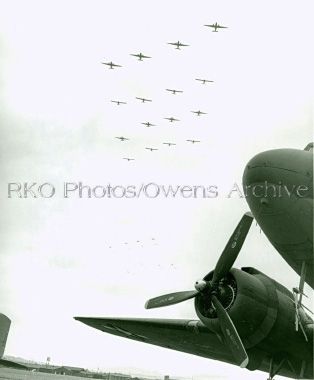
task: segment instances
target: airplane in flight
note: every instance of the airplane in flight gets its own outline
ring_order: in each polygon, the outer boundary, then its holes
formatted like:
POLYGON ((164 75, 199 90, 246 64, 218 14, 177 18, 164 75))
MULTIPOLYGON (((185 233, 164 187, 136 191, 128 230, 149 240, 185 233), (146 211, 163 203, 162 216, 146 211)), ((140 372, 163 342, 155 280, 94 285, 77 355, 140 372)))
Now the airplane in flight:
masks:
POLYGON ((144 123, 140 123, 146 126, 147 127, 155 126, 155 125, 149 122, 142 122, 144 123))
POLYGON ((147 59, 152 57, 144 55, 141 53, 137 53, 139 54, 129 54, 132 56, 137 57, 139 61, 143 61, 143 59, 147 59))
POLYGON ((306 312, 302 300, 305 282, 313 289, 314 282, 313 275, 313 144, 309 144, 304 150, 292 149, 278 149, 260 153, 251 159, 244 170, 243 179, 243 191, 252 212, 245 213, 229 239, 216 264, 215 268, 194 284, 194 290, 171 293, 148 300, 145 305, 146 309, 168 306, 192 299, 198 319, 107 318, 89 317, 75 317, 75 319, 101 331, 141 342, 152 344, 244 367, 251 371, 258 370, 268 373, 268 380, 272 380, 277 375, 298 379, 313 379, 313 343, 314 321, 306 312), (291 291, 275 280, 252 267, 233 268, 253 221, 253 216, 275 248, 300 277, 299 286, 291 291))
POLYGON ((144 98, 138 97, 135 98, 142 101, 142 103, 148 102, 152 102, 152 100, 144 98))
POLYGON ((163 118, 170 121, 171 123, 176 121, 180 121, 181 120, 171 117, 167 118, 169 117, 165 118, 163 118))
POLYGON ((123 158, 124 160, 131 161, 136 160, 133 158, 129 158, 125 157, 127 158, 123 158))
POLYGON ((190 111, 193 113, 197 114, 197 116, 199 116, 205 114, 206 114, 206 113, 199 110, 197 111, 190 111))
POLYGON ((201 79, 198 78, 194 79, 203 83, 201 84, 212 83, 215 81, 205 79, 201 79))
POLYGON ((102 64, 110 66, 109 67, 109 69, 114 69, 116 67, 122 67, 121 65, 115 64, 112 62, 107 62, 109 63, 102 62, 102 64))
POLYGON ((159 149, 157 148, 146 147, 145 149, 148 150, 152 151, 150 152, 156 151, 159 149))
POLYGON ((178 41, 176 42, 172 42, 168 43, 168 44, 176 46, 176 49, 181 50, 180 48, 182 47, 186 47, 189 46, 189 45, 181 43, 182 42, 178 41))
POLYGON ((120 137, 115 137, 115 138, 120 140, 123 141, 129 140, 130 139, 122 136, 120 137))
POLYGON ((204 26, 213 28, 214 30, 211 31, 213 32, 218 32, 218 30, 223 28, 227 28, 229 27, 219 25, 217 22, 215 24, 205 25, 204 26))
POLYGON ((185 141, 189 142, 193 143, 192 144, 201 142, 198 140, 188 139, 185 141))
POLYGON ((181 90, 170 89, 166 89, 166 91, 170 92, 175 95, 178 93, 183 93, 183 91, 181 90))
POLYGON ((115 100, 111 100, 111 102, 116 104, 119 105, 124 104, 128 104, 126 102, 122 101, 115 100))
POLYGON ((176 145, 176 143, 167 142, 163 142, 164 145, 168 145, 169 147, 172 146, 176 145))

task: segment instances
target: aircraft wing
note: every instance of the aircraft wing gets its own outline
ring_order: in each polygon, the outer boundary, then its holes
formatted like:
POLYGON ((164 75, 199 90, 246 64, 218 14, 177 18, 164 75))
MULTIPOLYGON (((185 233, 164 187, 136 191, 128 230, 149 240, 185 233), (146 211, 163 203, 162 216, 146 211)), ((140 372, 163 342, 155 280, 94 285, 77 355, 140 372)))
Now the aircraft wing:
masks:
POLYGON ((29 367, 21 363, 16 362, 4 359, 0 359, 0 368, 3 367, 19 369, 29 369, 29 367))
POLYGON ((107 333, 134 340, 159 346, 184 352, 233 364, 235 363, 230 350, 224 343, 221 337, 207 329, 202 322, 195 320, 173 319, 152 319, 120 318, 104 318, 82 317, 75 317, 76 320, 107 333))

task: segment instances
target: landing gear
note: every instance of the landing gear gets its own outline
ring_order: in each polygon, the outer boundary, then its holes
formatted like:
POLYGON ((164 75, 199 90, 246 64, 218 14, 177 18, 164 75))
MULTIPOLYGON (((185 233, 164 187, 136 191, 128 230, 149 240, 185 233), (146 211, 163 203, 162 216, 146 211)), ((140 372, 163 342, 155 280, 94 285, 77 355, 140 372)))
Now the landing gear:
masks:
POLYGON ((278 364, 277 366, 275 362, 275 361, 276 360, 272 357, 270 361, 269 376, 267 380, 273 380, 275 375, 280 371, 284 364, 286 360, 286 358, 281 358, 281 359, 278 364))
POLYGON ((310 312, 312 313, 312 311, 302 304, 302 298, 303 296, 307 297, 304 293, 304 285, 306 273, 306 262, 302 262, 301 271, 300 282, 298 287, 293 288, 293 293, 295 308, 295 331, 298 332, 300 327, 306 341, 308 341, 308 338, 304 328, 302 324, 302 321, 300 315, 300 309, 306 309, 310 312))
POLYGON ((270 361, 269 376, 267 379, 268 380, 274 380, 274 376, 277 375, 284 365, 287 364, 290 368, 291 370, 294 374, 296 377, 296 371, 290 360, 289 360, 283 353, 278 356, 274 357, 272 357, 270 361))

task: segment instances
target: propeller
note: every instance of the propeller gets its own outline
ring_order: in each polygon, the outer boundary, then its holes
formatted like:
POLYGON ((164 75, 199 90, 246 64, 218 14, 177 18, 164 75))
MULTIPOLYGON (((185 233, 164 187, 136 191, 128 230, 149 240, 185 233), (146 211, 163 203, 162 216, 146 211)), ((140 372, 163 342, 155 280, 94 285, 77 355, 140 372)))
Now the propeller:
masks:
POLYGON ((216 296, 212 296, 212 302, 216 310, 218 318, 220 322, 221 329, 228 345, 229 346, 238 365, 243 368, 247 367, 248 362, 248 358, 247 354, 240 337, 230 317, 224 308, 219 301, 216 296))
POLYGON ((249 212, 244 214, 230 238, 226 246, 218 260, 214 272, 213 279, 213 283, 216 284, 222 278, 226 276, 232 267, 242 247, 244 242, 253 220, 253 215, 249 212))
POLYGON ((185 291, 172 293, 165 295, 156 297, 151 299, 146 302, 145 307, 147 309, 160 307, 167 306, 179 303, 189 299, 194 298, 198 293, 197 289, 194 291, 185 291))
POLYGON ((243 216, 235 229, 222 253, 219 258, 214 271, 213 276, 211 281, 205 280, 206 276, 201 280, 195 281, 195 290, 171 293, 148 300, 145 305, 145 308, 148 309, 167 306, 179 303, 195 297, 206 292, 211 298, 212 305, 215 308, 222 332, 225 338, 227 344, 230 348, 237 364, 242 367, 246 367, 248 363, 248 357, 240 337, 230 317, 219 300, 218 289, 220 280, 227 276, 235 261, 242 247, 253 220, 252 214, 247 211, 243 216))

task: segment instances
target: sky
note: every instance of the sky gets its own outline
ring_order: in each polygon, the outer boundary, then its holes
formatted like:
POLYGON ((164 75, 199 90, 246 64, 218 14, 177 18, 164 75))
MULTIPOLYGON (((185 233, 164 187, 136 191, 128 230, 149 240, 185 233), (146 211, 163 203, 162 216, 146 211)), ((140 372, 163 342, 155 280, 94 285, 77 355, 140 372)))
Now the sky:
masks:
MULTIPOLYGON (((287 147, 303 149, 313 137, 313 84, 312 23, 313 5, 312 1, 194 1, 104 1, 6 1, 0 0, 0 168, 1 172, 0 195, 1 208, 0 227, 1 312, 9 316, 12 322, 6 350, 7 354, 44 362, 49 355, 52 363, 111 370, 137 371, 200 378, 206 375, 211 377, 263 379, 265 374, 248 372, 229 365, 108 335, 73 320, 73 316, 110 316, 166 318, 196 318, 193 301, 158 310, 144 310, 147 298, 178 290, 193 289, 194 282, 212 269, 241 216, 248 208, 245 199, 235 192, 228 196, 235 183, 241 185, 243 169, 251 157, 264 150, 287 147), (218 196, 210 198, 142 194, 135 198, 99 196, 100 187, 89 199, 86 187, 80 198, 78 191, 71 191, 66 199, 64 195, 64 183, 88 186, 138 186, 150 184, 164 186, 215 186, 218 196), (46 184, 46 191, 54 187, 55 193, 51 198, 8 197, 8 183, 46 184), (216 33, 203 25, 216 22, 229 27, 216 33), (129 54, 140 53, 153 57, 141 62, 129 54), (179 41, 190 46, 178 50, 167 43, 179 41), (123 66, 112 70, 101 63, 111 61, 123 66), (206 78, 215 82, 203 85, 195 78, 206 78), (183 90, 181 94, 171 95, 165 88, 183 90), (135 97, 147 97, 153 101, 143 104, 135 97), (179 122, 169 123, 164 117, 177 117, 179 122), (191 112, 198 109, 207 113, 199 117, 191 112), (128 103, 118 106, 110 100, 120 100, 128 103), (140 123, 148 121, 156 125, 149 128, 140 123), (118 136, 124 136, 130 139, 121 143, 118 136), (162 143, 169 141, 177 144, 169 147, 162 143), (201 141, 191 145, 188 138, 201 141), (157 151, 150 152, 145 147, 155 147, 157 151)), ((280 282, 289 289, 298 285, 298 277, 273 248, 254 222, 234 267, 253 266, 280 282)))

